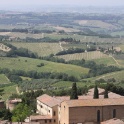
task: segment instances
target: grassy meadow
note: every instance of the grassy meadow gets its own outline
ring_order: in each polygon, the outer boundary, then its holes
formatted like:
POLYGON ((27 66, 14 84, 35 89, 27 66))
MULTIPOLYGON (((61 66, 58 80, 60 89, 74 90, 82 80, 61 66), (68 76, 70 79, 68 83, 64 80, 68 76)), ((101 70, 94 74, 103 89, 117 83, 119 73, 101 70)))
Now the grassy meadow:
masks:
POLYGON ((107 58, 102 58, 94 59, 94 61, 98 64, 104 64, 108 66, 113 65, 114 66, 118 66, 116 62, 114 61, 112 57, 105 57, 107 58))
POLYGON ((88 73, 89 69, 81 67, 74 65, 65 64, 52 62, 47 61, 43 60, 29 58, 23 57, 14 58, 0 57, 0 67, 4 68, 8 68, 12 70, 12 69, 19 70, 24 70, 26 71, 35 70, 39 72, 61 72, 66 73, 70 75, 74 75, 75 76, 80 77, 80 76, 88 73), (44 63, 45 66, 39 67, 36 66, 41 63, 44 63))
POLYGON ((9 79, 3 74, 0 74, 0 84, 6 84, 10 83, 9 79))

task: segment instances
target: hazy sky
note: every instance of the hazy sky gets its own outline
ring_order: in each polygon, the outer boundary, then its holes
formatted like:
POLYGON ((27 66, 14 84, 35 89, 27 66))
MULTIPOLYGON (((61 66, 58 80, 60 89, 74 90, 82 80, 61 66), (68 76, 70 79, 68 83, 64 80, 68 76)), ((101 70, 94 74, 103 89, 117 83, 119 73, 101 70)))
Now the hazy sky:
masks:
MULTIPOLYGON (((50 5, 69 5, 72 6, 70 5, 77 6, 75 5, 86 6, 104 6, 102 7, 109 6, 124 6, 124 0, 0 0, 0 10, 13 10, 26 11, 24 10, 29 11, 33 11, 41 9, 46 6, 43 5, 47 5, 47 7, 50 7, 50 5)), ((60 6, 56 6, 58 7, 60 6)))
POLYGON ((0 6, 4 7, 5 6, 23 5, 37 5, 52 4, 52 5, 59 4, 66 4, 73 5, 71 4, 75 5, 74 4, 85 6, 100 6, 98 5, 103 6, 111 6, 109 5, 116 6, 123 6, 124 4, 124 0, 0 0, 0 6))

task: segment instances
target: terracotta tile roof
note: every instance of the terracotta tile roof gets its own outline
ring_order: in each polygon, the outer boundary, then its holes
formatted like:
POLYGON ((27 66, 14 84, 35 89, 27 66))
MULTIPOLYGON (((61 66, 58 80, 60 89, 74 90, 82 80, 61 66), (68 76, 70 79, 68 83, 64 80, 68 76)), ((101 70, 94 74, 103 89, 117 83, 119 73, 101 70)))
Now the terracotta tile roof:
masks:
POLYGON ((52 97, 46 94, 45 94, 41 96, 36 99, 43 103, 49 106, 49 107, 53 107, 57 105, 61 105, 59 104, 63 101, 59 99, 57 99, 54 97, 52 97))
MULTIPOLYGON (((43 103, 49 106, 49 107, 53 107, 57 105, 58 105, 62 104, 60 103, 64 101, 70 100, 70 96, 56 96, 52 97, 46 94, 45 94, 41 96, 36 99, 43 103)), ((78 96, 78 99, 81 100, 81 99, 84 100, 89 100, 87 99, 92 100, 93 99, 94 89, 93 87, 92 89, 90 89, 88 93, 87 94, 87 95, 78 96)), ((112 98, 122 98, 123 97, 124 99, 124 96, 119 95, 111 92, 108 93, 109 99, 112 98)), ((104 89, 98 88, 99 92, 99 99, 104 99, 104 89)))
POLYGON ((48 115, 42 115, 44 116, 40 115, 35 115, 33 116, 34 115, 30 116, 30 119, 31 121, 36 120, 47 120, 52 119, 52 117, 48 115))
POLYGON ((61 101, 70 100, 70 96, 58 96, 60 97, 56 96, 55 98, 61 100, 61 101))
POLYGON ((122 120, 114 118, 115 119, 106 120, 108 121, 101 122, 101 124, 124 124, 124 122, 122 120))
POLYGON ((23 101, 20 99, 12 99, 14 100, 9 100, 9 103, 15 104, 13 103, 19 103, 23 101))
POLYGON ((124 98, 118 98, 112 99, 108 98, 110 99, 90 99, 76 100, 71 100, 65 101, 68 106, 70 107, 74 107, 87 106, 102 106, 117 105, 124 105, 124 98))

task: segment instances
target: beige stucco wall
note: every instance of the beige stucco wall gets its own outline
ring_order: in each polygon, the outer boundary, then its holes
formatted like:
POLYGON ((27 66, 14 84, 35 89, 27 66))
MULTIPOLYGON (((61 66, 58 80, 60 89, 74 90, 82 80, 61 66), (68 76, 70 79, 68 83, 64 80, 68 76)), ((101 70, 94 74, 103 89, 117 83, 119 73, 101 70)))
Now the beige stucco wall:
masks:
POLYGON ((48 115, 52 116, 53 115, 53 111, 51 107, 48 106, 43 103, 41 103, 38 99, 37 102, 37 110, 39 114, 44 115, 48 115))
MULTIPOLYGON (((52 118, 52 122, 49 122, 49 120, 47 120, 47 123, 52 123, 50 124, 54 123, 52 124, 58 124, 59 122, 59 116, 58 112, 59 114, 58 105, 54 106, 55 107, 50 107, 46 105, 43 103, 41 103, 38 99, 37 101, 37 110, 40 115, 50 115, 52 118), (55 116, 54 114, 55 111, 55 116)), ((41 124, 44 122, 46 121, 44 120, 41 120, 39 121, 41 124), (41 123, 41 122, 42 122, 42 123, 41 123)))
POLYGON ((60 113, 60 124, 69 124, 69 109, 65 102, 64 101, 61 105, 61 106, 60 110, 61 108, 60 113))
POLYGON ((53 107, 53 117, 52 117, 55 122, 53 123, 55 124, 59 124, 59 117, 58 112, 59 114, 58 106, 57 105, 53 107), (55 116, 54 114, 55 111, 55 116))

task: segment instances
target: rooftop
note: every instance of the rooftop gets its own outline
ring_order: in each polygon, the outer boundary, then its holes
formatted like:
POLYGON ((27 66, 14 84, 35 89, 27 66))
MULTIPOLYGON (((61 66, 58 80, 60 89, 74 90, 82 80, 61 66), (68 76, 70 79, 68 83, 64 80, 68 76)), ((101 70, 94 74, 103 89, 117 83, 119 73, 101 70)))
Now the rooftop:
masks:
POLYGON ((114 118, 115 119, 106 120, 108 121, 101 122, 101 124, 124 124, 124 122, 122 120, 114 118))
POLYGON ((19 103, 23 101, 20 99, 12 99, 14 100, 10 100, 7 102, 14 104, 15 103, 19 103))
POLYGON ((43 115, 45 116, 41 115, 32 115, 31 117, 30 115, 30 119, 31 121, 35 120, 33 121, 38 120, 46 120, 44 119, 48 120, 53 118, 52 117, 48 115, 43 115))
POLYGON ((61 105, 59 104, 63 101, 61 99, 57 99, 54 97, 52 97, 46 94, 45 94, 41 96, 36 99, 43 103, 49 106, 49 107, 53 107, 57 105, 61 105))
POLYGON ((111 98, 113 99, 110 98, 108 99, 90 99, 76 100, 71 100, 65 101, 68 106, 71 107, 76 107, 87 106, 85 107, 90 106, 102 106, 117 105, 124 105, 124 98, 111 98))
MULTIPOLYGON (((41 96, 36 99, 43 103, 49 106, 49 107, 53 107, 57 105, 59 105, 60 107, 61 102, 70 100, 70 96, 54 96, 52 97, 46 94, 45 94, 41 96)), ((94 88, 90 89, 86 95, 78 96, 78 99, 81 100, 91 100, 89 101, 93 100, 94 88)), ((124 98, 124 96, 119 95, 112 92, 110 92, 108 93, 109 99, 121 98, 124 98)), ((98 88, 99 92, 99 99, 103 99, 103 100, 100 101, 104 101, 104 93, 104 89, 98 88)))

